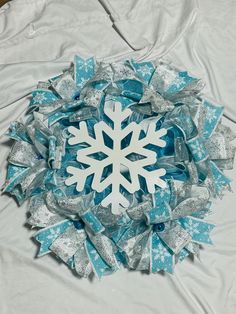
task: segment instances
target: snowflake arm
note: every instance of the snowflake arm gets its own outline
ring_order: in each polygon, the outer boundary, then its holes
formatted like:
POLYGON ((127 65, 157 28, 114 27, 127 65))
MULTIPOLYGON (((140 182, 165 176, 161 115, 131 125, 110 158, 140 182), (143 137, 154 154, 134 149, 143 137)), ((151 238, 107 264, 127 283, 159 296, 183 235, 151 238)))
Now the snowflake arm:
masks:
POLYGON ((139 141, 140 143, 143 147, 148 144, 152 144, 157 146, 160 147, 165 147, 166 143, 165 141, 161 139, 161 137, 167 134, 167 130, 163 128, 159 130, 156 131, 156 123, 150 123, 146 135, 147 136, 139 141))
POLYGON ((94 144, 94 142, 95 142, 93 138, 89 136, 86 122, 85 121, 81 121, 79 125, 80 128, 78 129, 72 126, 70 126, 67 131, 73 135, 73 137, 69 138, 68 143, 71 145, 75 145, 81 143, 83 138, 83 141, 89 144, 94 144))

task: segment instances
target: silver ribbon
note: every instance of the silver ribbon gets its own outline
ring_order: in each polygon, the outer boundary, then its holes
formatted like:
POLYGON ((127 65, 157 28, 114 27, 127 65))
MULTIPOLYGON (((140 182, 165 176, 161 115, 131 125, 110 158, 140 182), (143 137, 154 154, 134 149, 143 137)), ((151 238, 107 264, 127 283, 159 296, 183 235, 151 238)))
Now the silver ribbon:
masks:
POLYGON ((114 254, 114 249, 111 242, 109 238, 102 234, 97 234, 95 235, 90 232, 90 230, 87 230, 87 233, 91 241, 100 255, 109 266, 113 269, 115 269, 119 268, 116 258, 114 254))
POLYGON ((86 239, 86 234, 84 230, 78 230, 73 226, 71 226, 67 228, 65 232, 54 241, 50 247, 50 250, 56 254, 58 256, 66 263, 76 252, 83 244, 86 239))
POLYGON ((162 113, 173 110, 174 108, 174 106, 170 101, 166 100, 159 94, 150 87, 148 86, 147 88, 146 86, 142 97, 140 101, 139 100, 139 104, 147 103, 151 103, 152 111, 158 113, 162 113))

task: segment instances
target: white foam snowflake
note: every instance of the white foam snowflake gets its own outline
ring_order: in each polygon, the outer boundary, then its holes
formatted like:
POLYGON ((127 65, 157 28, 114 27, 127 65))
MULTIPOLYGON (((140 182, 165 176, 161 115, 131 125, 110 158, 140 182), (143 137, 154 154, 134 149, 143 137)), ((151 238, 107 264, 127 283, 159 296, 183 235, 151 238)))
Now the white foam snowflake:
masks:
POLYGON ((80 122, 79 129, 71 126, 68 130, 74 136, 69 139, 69 144, 73 145, 82 143, 86 143, 90 146, 77 150, 77 159, 78 163, 87 165, 87 168, 67 167, 67 172, 73 175, 64 182, 68 185, 77 184, 76 188, 78 192, 83 190, 87 179, 90 175, 94 175, 91 186, 94 191, 101 192, 110 187, 111 191, 101 202, 102 206, 107 207, 110 205, 113 213, 119 213, 129 206, 129 202, 122 192, 122 188, 131 193, 137 192, 140 188, 139 176, 145 179, 147 188, 149 193, 154 193, 156 185, 164 189, 167 183, 159 177, 165 175, 165 169, 158 169, 151 171, 146 169, 147 166, 155 164, 157 160, 156 152, 151 150, 146 147, 149 143, 161 147, 165 147, 165 141, 159 138, 166 134, 166 129, 161 129, 156 131, 156 123, 151 122, 147 130, 145 138, 139 138, 142 128, 139 124, 132 122, 127 125, 123 126, 123 123, 132 113, 130 109, 122 110, 121 103, 110 103, 110 106, 106 105, 104 109, 104 113, 113 123, 113 128, 104 122, 106 121, 101 121, 94 125, 95 138, 88 133, 87 125, 85 121, 80 122), (131 136, 128 144, 124 147, 121 145, 128 136, 131 136), (103 133, 107 135, 112 143, 108 145, 107 140, 104 138, 103 133), (113 169, 107 174, 104 170, 110 166, 113 169), (96 154, 103 155, 99 159, 96 154))

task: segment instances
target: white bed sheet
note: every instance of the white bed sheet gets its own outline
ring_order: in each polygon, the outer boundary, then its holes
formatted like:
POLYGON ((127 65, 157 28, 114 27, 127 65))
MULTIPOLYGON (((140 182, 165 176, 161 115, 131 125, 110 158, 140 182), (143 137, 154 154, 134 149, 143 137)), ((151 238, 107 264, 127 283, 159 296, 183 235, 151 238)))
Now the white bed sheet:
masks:
MULTIPOLYGON (((236 44, 236 2, 232 0, 203 0, 198 2, 193 0, 155 0, 151 1, 139 0, 82 0, 14 0, 0 9, 0 135, 4 134, 10 122, 23 115, 28 103, 28 95, 38 82, 61 72, 77 53, 85 57, 93 55, 101 60, 117 60, 131 57, 139 60, 163 57, 196 76, 204 79, 207 84, 205 90, 207 97, 226 107, 226 116, 223 121, 236 131, 236 82, 236 68, 235 64, 236 44)), ((99 281, 91 281, 75 278, 64 264, 60 264, 50 256, 34 259, 37 249, 36 245, 29 239, 33 232, 24 226, 26 216, 27 204, 19 208, 13 200, 4 194, 0 199, 0 314, 60 314, 64 313, 99 314, 123 313, 128 314, 147 314, 151 313, 164 314, 232 314, 236 313, 236 194, 227 192, 223 201, 214 202, 214 215, 209 217, 209 221, 218 224, 212 235, 214 247, 205 247, 201 252, 201 260, 186 260, 176 266, 174 275, 148 275, 122 270, 99 281)), ((1 166, 0 181, 2 185, 5 177, 6 160, 11 143, 2 135, 0 161, 1 166)), ((233 179, 232 188, 236 192, 236 173, 231 171, 228 176, 233 179)))

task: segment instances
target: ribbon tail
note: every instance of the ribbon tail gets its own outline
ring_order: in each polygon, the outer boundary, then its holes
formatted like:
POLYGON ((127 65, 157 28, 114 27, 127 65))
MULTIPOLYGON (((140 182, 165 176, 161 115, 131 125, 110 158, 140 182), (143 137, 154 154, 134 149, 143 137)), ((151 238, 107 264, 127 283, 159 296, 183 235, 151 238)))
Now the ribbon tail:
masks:
POLYGON ((87 255, 91 264, 93 271, 95 274, 99 279, 103 276, 110 273, 114 272, 114 269, 110 268, 109 266, 99 254, 95 247, 89 239, 87 239, 85 243, 85 247, 87 255))
POLYGON ((93 270, 92 265, 89 258, 85 248, 85 242, 83 245, 79 247, 74 256, 74 267, 78 275, 81 277, 87 278, 92 272, 93 270))
POLYGON ((33 226, 33 227, 37 227, 44 228, 57 223, 65 219, 61 216, 50 211, 47 206, 44 199, 40 196, 35 196, 30 199, 29 208, 30 217, 27 219, 27 223, 33 226))
POLYGON ((112 270, 117 270, 119 267, 114 252, 114 246, 109 238, 104 235, 99 233, 94 235, 87 230, 88 235, 90 240, 98 252, 101 257, 112 270))
POLYGON ((205 222, 200 219, 189 216, 187 217, 183 217, 179 219, 181 226, 191 235, 192 239, 192 241, 201 244, 213 244, 211 239, 210 236, 210 232, 214 229, 215 225, 205 222))
POLYGON ((42 256, 51 252, 50 247, 55 240, 62 234, 64 233, 67 228, 71 225, 72 225, 72 222, 68 220, 64 220, 64 221, 58 223, 52 226, 40 230, 34 234, 33 238, 40 243, 40 247, 37 256, 38 257, 42 256))
POLYGON ((79 230, 72 225, 65 230, 65 232, 55 239, 56 240, 50 245, 49 249, 62 259, 65 263, 67 263, 69 259, 73 257, 76 252, 83 244, 86 239, 86 235, 84 230, 82 229, 79 230))
POLYGON ((150 269, 152 273, 156 273, 160 271, 165 271, 172 274, 173 273, 174 263, 174 256, 160 239, 157 233, 153 232, 152 234, 151 243, 151 262, 150 269))

